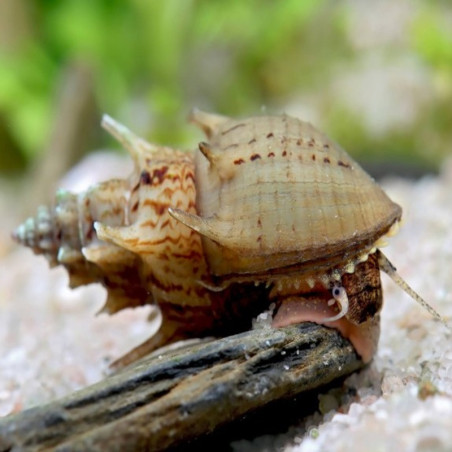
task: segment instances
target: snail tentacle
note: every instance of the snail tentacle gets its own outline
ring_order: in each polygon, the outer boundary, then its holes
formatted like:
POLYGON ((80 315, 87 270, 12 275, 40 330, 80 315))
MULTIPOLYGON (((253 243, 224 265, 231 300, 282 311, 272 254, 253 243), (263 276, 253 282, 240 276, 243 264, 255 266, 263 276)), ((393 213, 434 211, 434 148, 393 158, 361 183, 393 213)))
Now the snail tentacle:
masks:
POLYGON ((378 248, 397 231, 403 211, 342 148, 310 124, 286 115, 235 119, 194 110, 189 117, 207 136, 189 152, 149 143, 109 116, 103 116, 102 126, 127 149, 135 165, 131 174, 97 184, 82 193, 58 191, 53 208, 39 208, 36 217, 25 221, 12 235, 15 240, 47 258, 51 266, 62 264, 68 271, 71 287, 98 282, 107 289, 108 296, 104 311, 112 314, 128 307, 157 305, 162 313, 162 324, 155 336, 118 363, 123 365, 159 347, 184 338, 228 335, 250 328, 253 318, 274 302, 278 307, 272 326, 279 327, 298 322, 318 322, 339 330, 367 363, 376 351, 382 302, 380 268, 388 274, 398 285, 437 319, 445 323, 439 314, 409 287, 378 248))
POLYGON ((419 295, 415 292, 397 272, 396 268, 380 250, 377 251, 378 261, 379 267, 406 293, 415 301, 421 305, 425 309, 436 319, 443 323, 448 329, 452 329, 446 321, 438 312, 419 295))
POLYGON ((340 306, 340 311, 336 316, 329 317, 322 319, 322 322, 330 322, 338 320, 345 316, 348 312, 349 308, 349 302, 348 298, 347 293, 344 287, 337 285, 333 287, 332 292, 333 299, 329 300, 328 305, 332 305, 335 301, 340 306))

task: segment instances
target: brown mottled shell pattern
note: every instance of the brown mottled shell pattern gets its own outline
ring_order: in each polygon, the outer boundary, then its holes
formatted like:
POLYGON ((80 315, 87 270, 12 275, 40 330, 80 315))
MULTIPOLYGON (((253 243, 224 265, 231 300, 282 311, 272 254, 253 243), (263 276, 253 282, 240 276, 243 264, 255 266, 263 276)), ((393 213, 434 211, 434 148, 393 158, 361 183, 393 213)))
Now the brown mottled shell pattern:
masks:
POLYGON ((134 172, 126 179, 105 181, 80 194, 59 191, 53 208, 40 207, 35 218, 30 218, 17 228, 13 235, 17 241, 46 256, 51 265, 61 264, 68 269, 71 287, 100 281, 109 292, 104 310, 113 313, 123 308, 157 303, 162 314, 162 325, 153 337, 118 361, 116 365, 124 365, 163 345, 185 338, 212 335, 221 336, 249 329, 253 318, 274 303, 276 307, 273 322, 275 327, 303 321, 313 321, 336 328, 351 341, 364 361, 369 361, 375 352, 379 334, 379 314, 382 304, 380 269, 385 271, 412 296, 439 317, 398 275, 379 249, 383 237, 395 233, 402 211, 345 151, 308 123, 286 115, 256 117, 238 120, 196 111, 190 117, 205 133, 207 138, 195 152, 185 152, 149 144, 109 117, 104 117, 103 126, 129 150, 135 164, 134 172))

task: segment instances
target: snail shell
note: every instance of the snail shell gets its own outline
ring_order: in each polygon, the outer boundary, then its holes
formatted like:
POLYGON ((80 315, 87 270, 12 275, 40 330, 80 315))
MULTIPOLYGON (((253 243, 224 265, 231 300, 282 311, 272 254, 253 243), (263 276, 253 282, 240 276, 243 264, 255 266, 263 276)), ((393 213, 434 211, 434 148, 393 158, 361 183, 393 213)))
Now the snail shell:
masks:
MULTIPOLYGON (((196 156, 198 197, 197 206, 200 216, 173 210, 173 215, 201 234, 212 274, 228 277, 235 275, 252 274, 252 278, 266 279, 269 271, 277 275, 296 271, 330 268, 341 262, 352 260, 370 252, 377 240, 388 232, 401 216, 401 208, 391 200, 366 172, 338 146, 308 123, 284 115, 272 117, 267 116, 242 120, 219 119, 207 128, 209 143, 202 143, 196 156)), ((194 116, 195 121, 205 125, 206 118, 199 114, 194 116)))
POLYGON ((439 319, 438 314, 408 287, 379 249, 385 237, 396 232, 402 211, 345 151, 309 124, 286 115, 257 117, 238 120, 196 111, 190 118, 206 132, 208 142, 201 142, 197 151, 187 153, 165 147, 151 145, 108 117, 102 123, 129 151, 136 167, 128 178, 107 181, 79 194, 58 192, 54 208, 40 207, 35 218, 30 218, 13 232, 14 239, 47 258, 51 265, 64 265, 68 271, 71 287, 100 281, 106 288, 108 295, 104 310, 113 313, 124 308, 157 303, 162 314, 162 325, 155 335, 116 363, 124 365, 163 345, 185 338, 229 334, 250 328, 252 319, 272 303, 277 306, 272 325, 276 327, 304 321, 314 321, 339 329, 352 343, 364 361, 369 361, 375 352, 379 334, 379 314, 382 304, 380 269, 384 270, 406 291, 439 319))

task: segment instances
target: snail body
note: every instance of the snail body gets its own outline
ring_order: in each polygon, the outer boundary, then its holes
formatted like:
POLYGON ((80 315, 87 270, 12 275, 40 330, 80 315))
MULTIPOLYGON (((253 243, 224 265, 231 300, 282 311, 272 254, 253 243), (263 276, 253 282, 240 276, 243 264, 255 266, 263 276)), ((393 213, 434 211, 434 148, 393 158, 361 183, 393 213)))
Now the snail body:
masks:
POLYGON ((162 325, 153 337, 117 362, 124 365, 163 345, 185 338, 211 335, 222 336, 250 328, 252 319, 272 303, 277 307, 272 324, 276 327, 304 321, 314 321, 339 329, 352 343, 364 361, 369 361, 375 352, 379 334, 379 313, 383 303, 379 270, 384 270, 412 296, 439 317, 398 275, 379 249, 385 237, 395 233, 401 217, 401 210, 346 152, 310 124, 288 116, 266 116, 237 120, 196 111, 191 119, 205 131, 208 142, 201 142, 197 151, 188 153, 165 147, 151 145, 108 117, 102 123, 129 150, 136 168, 128 178, 105 181, 80 194, 59 192, 53 208, 39 207, 37 215, 15 229, 14 239, 48 258, 51 265, 64 265, 68 270, 71 287, 100 281, 106 288, 108 295, 104 310, 113 313, 121 309, 148 304, 157 304, 162 314, 162 325))

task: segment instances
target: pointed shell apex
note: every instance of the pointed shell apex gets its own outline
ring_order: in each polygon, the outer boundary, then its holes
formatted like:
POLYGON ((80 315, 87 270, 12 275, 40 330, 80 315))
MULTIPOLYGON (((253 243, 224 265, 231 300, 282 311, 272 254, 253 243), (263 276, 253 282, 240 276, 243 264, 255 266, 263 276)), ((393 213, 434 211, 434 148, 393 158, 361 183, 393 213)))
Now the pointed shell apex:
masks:
POLYGON ((216 129, 222 124, 230 120, 230 118, 225 116, 216 114, 210 113, 205 112, 196 108, 193 108, 188 117, 189 121, 197 125, 205 134, 209 139, 216 129))
POLYGON ((151 153, 155 153, 159 151, 160 147, 152 144, 137 135, 128 128, 108 115, 103 115, 101 124, 103 128, 109 132, 117 141, 123 145, 126 150, 130 153, 136 164, 139 160, 140 156, 143 152, 151 153))

